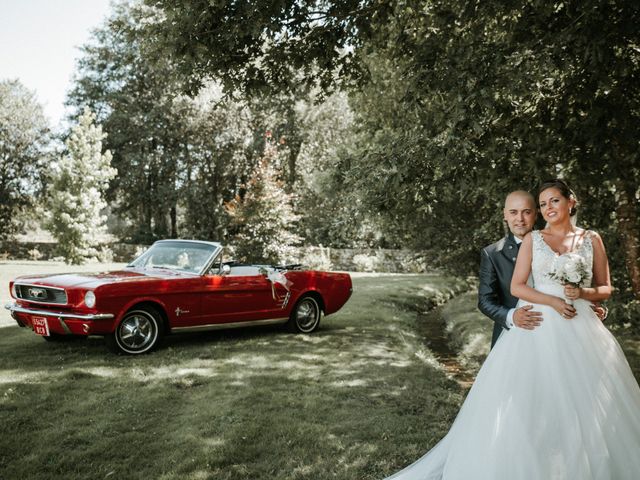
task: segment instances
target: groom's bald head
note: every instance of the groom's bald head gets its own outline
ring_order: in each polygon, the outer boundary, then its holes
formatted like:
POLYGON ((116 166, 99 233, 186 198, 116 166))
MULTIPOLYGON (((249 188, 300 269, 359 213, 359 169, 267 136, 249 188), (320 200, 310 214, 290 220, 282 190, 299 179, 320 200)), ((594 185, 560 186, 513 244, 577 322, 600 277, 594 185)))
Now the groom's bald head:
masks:
POLYGON ((522 190, 517 190, 508 194, 505 200, 505 209, 511 203, 518 201, 528 202, 531 208, 536 209, 537 208, 535 200, 532 194, 526 191, 522 190))
POLYGON ((518 190, 510 193, 505 199, 504 214, 504 218, 511 232, 518 238, 522 238, 533 229, 537 215, 537 209, 534 197, 528 192, 522 190, 518 190))

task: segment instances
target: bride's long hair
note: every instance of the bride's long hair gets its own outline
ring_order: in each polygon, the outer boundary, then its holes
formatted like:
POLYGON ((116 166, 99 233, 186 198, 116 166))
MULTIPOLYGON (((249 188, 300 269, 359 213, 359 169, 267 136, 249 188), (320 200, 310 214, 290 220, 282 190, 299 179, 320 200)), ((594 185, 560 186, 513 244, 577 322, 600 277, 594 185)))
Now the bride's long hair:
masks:
MULTIPOLYGON (((537 197, 539 199, 541 193, 550 188, 556 188, 563 196, 569 200, 574 200, 575 202, 574 206, 570 210, 569 214, 571 224, 575 227, 577 223, 577 208, 579 204, 578 199, 574 191, 561 179, 556 178, 544 181, 539 187, 537 197)), ((545 227, 545 229, 548 225, 548 222, 545 227)))

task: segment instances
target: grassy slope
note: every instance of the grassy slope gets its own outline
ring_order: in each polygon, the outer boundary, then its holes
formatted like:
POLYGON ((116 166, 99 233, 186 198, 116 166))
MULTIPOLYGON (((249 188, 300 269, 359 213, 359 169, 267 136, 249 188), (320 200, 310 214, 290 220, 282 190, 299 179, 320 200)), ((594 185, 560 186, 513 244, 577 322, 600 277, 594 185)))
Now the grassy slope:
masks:
POLYGON ((493 326, 493 322, 478 311, 476 307, 477 296, 474 290, 458 296, 444 306, 442 310, 442 316, 446 324, 446 328, 453 349, 457 351, 461 362, 466 368, 477 371, 489 352, 493 326))
POLYGON ((291 335, 274 328, 242 330, 170 337, 159 351, 136 359, 108 354, 99 338, 65 344, 48 344, 27 330, 10 327, 0 329, 0 477, 39 479, 110 478, 129 479, 345 479, 380 479, 419 457, 447 431, 464 395, 455 383, 446 377, 416 333, 415 305, 440 301, 451 293, 452 280, 427 274, 356 278, 354 296, 342 311, 324 320, 321 330, 312 335, 291 335))

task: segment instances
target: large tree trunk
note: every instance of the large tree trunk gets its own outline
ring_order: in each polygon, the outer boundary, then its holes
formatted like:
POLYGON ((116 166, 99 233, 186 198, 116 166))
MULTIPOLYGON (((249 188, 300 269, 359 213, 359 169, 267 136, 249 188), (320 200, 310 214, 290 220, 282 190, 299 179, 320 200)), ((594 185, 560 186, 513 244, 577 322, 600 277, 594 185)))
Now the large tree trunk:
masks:
POLYGON ((620 231, 625 251, 625 261, 631 280, 632 288, 636 299, 640 299, 640 225, 637 213, 635 199, 635 185, 628 184, 629 182, 620 181, 616 183, 619 196, 616 211, 620 231))
POLYGON ((149 175, 147 175, 146 182, 146 191, 142 198, 143 198, 142 213, 142 219, 144 242, 150 242, 152 235, 152 221, 153 213, 151 197, 152 185, 152 181, 149 175))
POLYGON ((178 238, 177 229, 177 208, 175 204, 171 206, 170 213, 170 218, 171 238, 178 238))
POLYGON ((289 193, 293 192, 293 188, 297 178, 297 161, 302 143, 300 136, 300 131, 298 127, 299 120, 293 108, 288 108, 286 115, 286 130, 288 134, 286 140, 287 145, 289 149, 288 164, 288 173, 285 187, 285 191, 289 193))
POLYGON ((301 142, 297 141, 289 143, 288 174, 287 188, 287 192, 292 192, 294 184, 297 178, 297 161, 298 157, 301 147, 301 142))

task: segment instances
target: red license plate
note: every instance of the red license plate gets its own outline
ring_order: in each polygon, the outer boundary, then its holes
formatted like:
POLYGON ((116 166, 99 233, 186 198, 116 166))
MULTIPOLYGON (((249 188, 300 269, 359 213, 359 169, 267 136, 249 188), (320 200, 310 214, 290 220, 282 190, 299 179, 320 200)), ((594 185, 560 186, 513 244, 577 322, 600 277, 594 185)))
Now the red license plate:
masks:
POLYGON ((39 335, 46 336, 50 336, 50 333, 47 319, 44 317, 32 317, 32 323, 34 332, 39 335))

